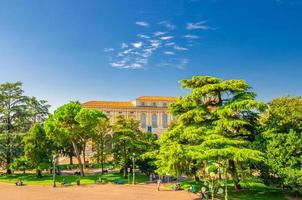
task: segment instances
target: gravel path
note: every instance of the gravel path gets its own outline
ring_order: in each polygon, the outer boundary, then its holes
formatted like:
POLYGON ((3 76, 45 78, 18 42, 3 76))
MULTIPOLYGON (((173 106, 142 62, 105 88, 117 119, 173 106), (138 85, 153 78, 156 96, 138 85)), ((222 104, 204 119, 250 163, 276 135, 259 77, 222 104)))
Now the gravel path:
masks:
POLYGON ((0 183, 0 199, 7 200, 133 200, 190 200, 195 199, 198 197, 185 191, 170 191, 166 190, 158 191, 155 184, 145 185, 117 185, 113 184, 99 185, 73 186, 61 187, 53 188, 49 186, 26 186, 18 187, 14 185, 0 183))

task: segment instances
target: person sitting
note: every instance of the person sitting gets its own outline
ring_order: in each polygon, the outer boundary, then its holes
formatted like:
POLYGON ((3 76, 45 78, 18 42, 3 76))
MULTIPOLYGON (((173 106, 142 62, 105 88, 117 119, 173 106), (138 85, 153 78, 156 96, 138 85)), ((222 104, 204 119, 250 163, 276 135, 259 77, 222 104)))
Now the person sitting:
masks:
POLYGON ((19 179, 20 180, 17 180, 15 184, 17 185, 15 186, 23 186, 23 182, 19 179))

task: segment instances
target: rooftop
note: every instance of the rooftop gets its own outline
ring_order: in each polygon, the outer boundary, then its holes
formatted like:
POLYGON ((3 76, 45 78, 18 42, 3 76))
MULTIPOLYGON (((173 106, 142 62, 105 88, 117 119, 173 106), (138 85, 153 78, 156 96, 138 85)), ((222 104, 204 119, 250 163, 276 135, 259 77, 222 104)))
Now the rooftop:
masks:
MULTIPOLYGON (((88 107, 125 107, 135 107, 135 105, 131 102, 127 102, 109 101, 89 101, 81 104, 83 105, 81 106, 88 107)), ((160 96, 141 96, 137 98, 136 99, 136 100, 151 101, 176 101, 177 98, 176 97, 160 96)))
POLYGON ((158 101, 176 101, 177 97, 161 96, 141 96, 136 99, 137 100, 143 100, 158 101))

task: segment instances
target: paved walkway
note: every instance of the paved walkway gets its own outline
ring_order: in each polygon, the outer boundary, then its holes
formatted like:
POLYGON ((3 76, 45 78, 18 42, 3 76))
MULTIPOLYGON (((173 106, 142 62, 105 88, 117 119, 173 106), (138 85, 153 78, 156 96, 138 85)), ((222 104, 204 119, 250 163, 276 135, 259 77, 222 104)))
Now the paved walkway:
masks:
POLYGON ((158 191, 155 184, 145 185, 115 185, 113 184, 99 185, 73 186, 61 187, 53 188, 49 186, 26 186, 18 187, 14 185, 10 184, 6 184, 0 183, 0 199, 7 200, 87 200, 154 200, 188 200, 197 199, 197 196, 189 193, 185 191, 170 191, 166 190, 158 191))

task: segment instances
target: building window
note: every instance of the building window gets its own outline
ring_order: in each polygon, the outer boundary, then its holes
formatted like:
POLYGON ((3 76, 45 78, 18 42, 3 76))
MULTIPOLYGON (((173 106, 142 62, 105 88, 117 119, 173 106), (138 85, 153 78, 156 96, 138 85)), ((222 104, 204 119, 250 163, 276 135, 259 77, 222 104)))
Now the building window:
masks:
POLYGON ((143 102, 141 102, 141 106, 145 106, 145 103, 143 102))
POLYGON ((167 107, 167 103, 163 103, 163 107, 167 107))
POLYGON ((142 128, 146 128, 146 114, 144 113, 142 113, 140 117, 141 127, 142 128))
POLYGON ((157 128, 157 114, 152 114, 152 126, 153 128, 157 128))
POLYGON ((168 115, 167 114, 163 114, 162 116, 162 120, 163 128, 167 128, 168 126, 168 115))
POLYGON ((134 114, 133 110, 132 112, 131 110, 130 114, 134 114))
POLYGON ((156 103, 154 102, 153 101, 152 106, 156 107, 156 103))

